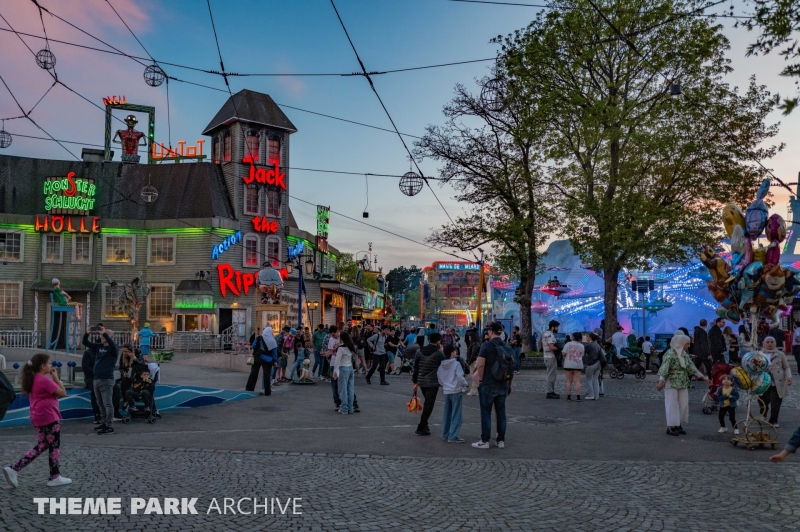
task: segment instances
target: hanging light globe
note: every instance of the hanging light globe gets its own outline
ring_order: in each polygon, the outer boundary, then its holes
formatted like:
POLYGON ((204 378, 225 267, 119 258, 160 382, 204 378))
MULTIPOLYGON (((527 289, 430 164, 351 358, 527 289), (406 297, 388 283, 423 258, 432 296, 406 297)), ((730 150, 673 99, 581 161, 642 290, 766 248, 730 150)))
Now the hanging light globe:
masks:
POLYGON ((43 69, 47 70, 51 70, 55 67, 56 63, 56 59, 53 53, 49 49, 45 48, 36 53, 35 59, 38 66, 43 69))
POLYGON ((145 185, 141 190, 141 197, 145 202, 150 203, 154 202, 158 197, 158 192, 156 188, 150 185, 145 185))
POLYGON ((157 87, 162 85, 166 79, 166 75, 162 69, 156 64, 151 64, 145 68, 144 77, 146 84, 152 87, 157 87))
POLYGON ((0 130, 0 148, 4 149, 9 147, 12 143, 12 138, 11 134, 4 130, 0 130))
POLYGON ((399 187, 402 193, 408 196, 415 196, 421 192, 424 183, 422 178, 417 174, 413 172, 408 172, 403 175, 399 183, 399 187))
POLYGON ((495 78, 486 82, 481 91, 480 99, 482 104, 491 112, 499 112, 503 110, 504 104, 503 100, 504 84, 500 78, 495 78))

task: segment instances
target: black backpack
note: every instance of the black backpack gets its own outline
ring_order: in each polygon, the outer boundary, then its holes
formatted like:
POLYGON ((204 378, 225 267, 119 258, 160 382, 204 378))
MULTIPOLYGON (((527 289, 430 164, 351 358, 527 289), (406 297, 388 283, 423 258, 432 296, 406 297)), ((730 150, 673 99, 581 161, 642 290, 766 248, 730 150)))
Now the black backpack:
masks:
POLYGON ((495 361, 491 369, 491 374, 494 379, 501 382, 506 382, 512 380, 515 369, 515 362, 511 348, 504 344, 505 345, 495 345, 496 353, 495 361))
POLYGON ((0 372, 0 420, 2 420, 11 404, 13 403, 16 398, 16 394, 13 386, 7 378, 4 373, 0 372))

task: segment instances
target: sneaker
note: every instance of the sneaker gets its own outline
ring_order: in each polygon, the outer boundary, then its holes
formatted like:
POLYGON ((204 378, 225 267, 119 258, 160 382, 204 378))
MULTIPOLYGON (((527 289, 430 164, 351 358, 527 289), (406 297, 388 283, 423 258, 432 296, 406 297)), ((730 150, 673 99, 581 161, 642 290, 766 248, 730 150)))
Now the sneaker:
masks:
POLYGON ((686 431, 681 427, 683 426, 679 426, 678 425, 677 430, 680 435, 685 435, 686 433, 686 431))
POLYGON ((358 406, 354 406, 354 412, 356 413, 360 413, 360 410, 358 406))
POLYGON ((519 374, 520 372, 519 370, 515 370, 514 373, 515 374, 519 374))
POLYGON ((367 384, 371 384, 371 382, 369 378, 365 378, 366 385, 367 384))
POLYGON ((497 441, 496 443, 496 447, 501 448, 499 449, 504 449, 505 446, 504 441, 497 441))
POLYGON ((72 480, 64 476, 60 476, 56 478, 48 481, 47 484, 48 487, 56 487, 71 484, 72 480))
POLYGON ((588 396, 583 399, 587 400, 595 400, 596 398, 592 396, 588 396))
POLYGON ((484 442, 480 440, 476 442, 471 444, 473 448, 484 449, 488 449, 490 448, 490 444, 488 442, 484 442))
POLYGON ((738 435, 740 434, 739 429, 734 429, 733 432, 734 435, 738 435))
POLYGON ((566 400, 569 401, 573 400, 571 399, 571 395, 567 395, 567 396, 566 400))
POLYGON ((114 416, 113 420, 118 422, 122 421, 122 417, 118 416, 114 416))
POLYGON ((334 410, 335 411, 337 411, 337 413, 340 409, 340 405, 335 405, 334 410))
POLYGON ((112 434, 115 432, 113 428, 111 427, 106 427, 96 433, 99 435, 112 434))
POLYGON ((102 423, 101 419, 98 417, 99 418, 95 418, 93 423, 96 425, 101 425, 102 423))
POLYGON ((381 381, 380 385, 388 385, 391 384, 386 381, 382 382, 381 381))
POLYGON ((560 396, 554 393, 547 393, 546 398, 549 399, 560 399, 560 396))
POLYGON ((159 411, 156 410, 154 413, 154 417, 157 419, 162 419, 162 417, 159 411))
POLYGON ((13 488, 17 488, 18 484, 17 479, 17 472, 10 467, 7 466, 3 468, 3 472, 7 482, 13 488))
POLYGON ((456 438, 451 440, 447 440, 448 443, 465 443, 465 440, 462 438, 458 437, 456 438))
POLYGON ((415 431, 415 434, 422 436, 426 436, 431 435, 430 429, 420 430, 419 429, 415 431))
POLYGON ((350 413, 342 411, 340 409, 339 413, 344 415, 348 415, 350 413))
POLYGON ((718 431, 718 433, 725 433, 729 430, 725 427, 721 427, 718 431))
POLYGON ((580 395, 577 395, 577 401, 579 402, 583 401, 582 400, 580 395))
POLYGON ((108 426, 104 423, 94 428, 95 431, 99 431, 104 429, 108 426))
POLYGON ((774 428, 778 428, 781 426, 777 423, 774 423, 772 424, 774 428))
POLYGON ((671 427, 666 430, 666 434, 669 435, 674 436, 678 436, 680 435, 677 429, 671 427))

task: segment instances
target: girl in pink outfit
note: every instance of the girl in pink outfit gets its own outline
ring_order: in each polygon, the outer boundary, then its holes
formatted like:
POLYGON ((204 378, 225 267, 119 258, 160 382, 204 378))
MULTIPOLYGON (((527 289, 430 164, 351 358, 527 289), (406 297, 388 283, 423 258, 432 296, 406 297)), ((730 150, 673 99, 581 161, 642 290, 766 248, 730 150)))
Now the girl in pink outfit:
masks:
POLYGON ((30 406, 30 420, 36 431, 38 440, 37 445, 29 451, 19 460, 12 465, 3 468, 4 476, 13 489, 17 487, 17 473, 47 449, 49 455, 50 475, 47 485, 53 487, 71 484, 71 479, 61 476, 59 470, 60 442, 60 426, 61 416, 57 399, 66 396, 66 391, 58 376, 57 370, 52 368, 49 355, 42 353, 33 356, 22 369, 21 390, 29 396, 30 406))

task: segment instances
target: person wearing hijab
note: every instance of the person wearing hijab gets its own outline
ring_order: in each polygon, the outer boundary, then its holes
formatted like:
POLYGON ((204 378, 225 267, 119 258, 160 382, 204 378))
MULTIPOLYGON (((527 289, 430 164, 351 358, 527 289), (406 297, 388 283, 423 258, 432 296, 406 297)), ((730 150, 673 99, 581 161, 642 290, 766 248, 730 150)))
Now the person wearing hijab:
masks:
POLYGON ((253 353, 253 362, 246 386, 246 391, 254 391, 259 372, 263 368, 263 379, 264 395, 267 396, 271 395, 271 375, 272 367, 276 365, 278 360, 277 343, 273 335, 272 327, 265 327, 260 335, 256 337, 252 345, 253 353))
POLYGON ((698 370, 685 350, 690 341, 689 337, 685 335, 679 329, 673 337, 670 343, 670 347, 663 356, 663 360, 658 372, 660 380, 657 386, 658 391, 665 391, 665 405, 668 435, 677 436, 686 433, 682 427, 682 422, 688 422, 688 389, 691 377, 694 376, 710 384, 710 380, 698 370))
POLYGON ((759 403, 761 415, 766 418, 769 413, 768 422, 777 428, 779 427, 778 420, 782 402, 789 392, 788 386, 792 384, 792 377, 791 370, 784 352, 778 348, 774 337, 766 336, 763 341, 761 352, 769 361, 768 372, 771 378, 771 383, 768 389, 760 397, 762 402, 759 403))

